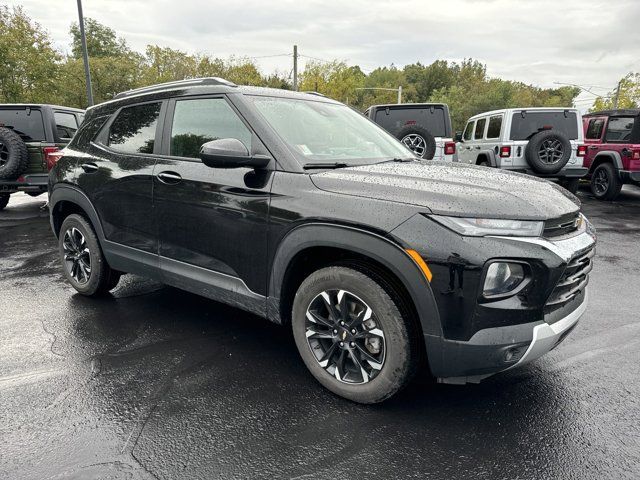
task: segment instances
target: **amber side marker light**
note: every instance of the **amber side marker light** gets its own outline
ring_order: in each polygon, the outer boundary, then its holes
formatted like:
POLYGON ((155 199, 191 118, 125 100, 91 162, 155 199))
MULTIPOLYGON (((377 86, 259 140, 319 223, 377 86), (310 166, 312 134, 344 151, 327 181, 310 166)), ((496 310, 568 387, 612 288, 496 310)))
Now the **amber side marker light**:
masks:
POLYGON ((410 249, 406 249, 407 254, 410 256, 419 267, 429 282, 431 282, 432 278, 432 273, 427 265, 423 259, 417 251, 410 249))

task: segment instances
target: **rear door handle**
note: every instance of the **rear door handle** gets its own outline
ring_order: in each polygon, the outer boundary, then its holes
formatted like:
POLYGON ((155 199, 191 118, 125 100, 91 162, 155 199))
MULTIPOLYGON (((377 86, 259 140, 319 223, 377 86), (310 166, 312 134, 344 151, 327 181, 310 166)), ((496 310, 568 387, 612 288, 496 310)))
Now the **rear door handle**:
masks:
POLYGON ((174 172, 168 171, 164 171, 166 172, 160 172, 157 176, 159 180, 163 183, 168 184, 175 184, 179 183, 182 179, 182 177, 178 174, 174 172))
POLYGON ((94 163, 85 163, 81 165, 81 168, 87 173, 94 173, 98 171, 98 166, 94 163))
POLYGON ((589 149, 594 150, 598 149, 598 146, 589 146, 589 149))
POLYGON ((479 146, 475 146, 475 149, 479 149, 478 150, 482 148, 479 146))

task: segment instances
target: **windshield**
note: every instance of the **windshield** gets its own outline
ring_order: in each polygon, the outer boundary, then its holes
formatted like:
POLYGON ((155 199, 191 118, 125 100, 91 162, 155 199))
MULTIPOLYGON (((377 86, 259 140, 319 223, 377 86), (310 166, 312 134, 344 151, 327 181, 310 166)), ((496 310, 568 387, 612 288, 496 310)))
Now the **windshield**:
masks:
POLYGON ((382 129, 358 113, 344 105, 307 100, 272 97, 252 96, 251 99, 260 112, 287 144, 303 166, 312 163, 337 162, 348 165, 361 165, 396 159, 411 159, 415 157, 411 151, 382 129))

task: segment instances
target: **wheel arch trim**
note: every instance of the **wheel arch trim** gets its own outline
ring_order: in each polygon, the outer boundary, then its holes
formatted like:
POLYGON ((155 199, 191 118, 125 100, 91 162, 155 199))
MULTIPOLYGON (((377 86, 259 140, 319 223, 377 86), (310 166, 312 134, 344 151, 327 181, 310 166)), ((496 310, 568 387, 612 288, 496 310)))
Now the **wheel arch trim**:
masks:
POLYGON ((67 201, 76 205, 82 209, 87 215, 96 233, 101 244, 104 242, 105 238, 101 223, 97 212, 89 199, 78 187, 65 184, 56 184, 49 195, 50 224, 54 235, 58 236, 56 231, 54 217, 56 210, 56 205, 63 201, 67 201))
POLYGON ((402 283, 415 307, 424 335, 443 336, 439 313, 431 287, 420 268, 411 257, 401 246, 378 234, 355 227, 318 222, 314 222, 295 227, 280 241, 273 259, 268 288, 270 318, 280 324, 282 320, 282 313, 279 308, 287 271, 293 259, 304 250, 316 247, 331 247, 346 250, 369 258, 390 270, 402 283))
POLYGON ((619 152, 606 150, 598 153, 595 157, 590 168, 591 174, 599 164, 609 161, 612 161, 617 170, 623 169, 623 165, 622 158, 619 152))

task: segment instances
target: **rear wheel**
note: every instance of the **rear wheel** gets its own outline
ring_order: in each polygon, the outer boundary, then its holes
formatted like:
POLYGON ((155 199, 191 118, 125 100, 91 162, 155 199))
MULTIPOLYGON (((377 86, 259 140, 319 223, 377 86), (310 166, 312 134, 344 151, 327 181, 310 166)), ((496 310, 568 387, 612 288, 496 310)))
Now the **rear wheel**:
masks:
POLYGON ((8 193, 0 193, 0 211, 4 209, 8 204, 10 198, 10 194, 8 193))
POLYGON ((604 163, 597 166, 592 175, 591 182, 591 191, 597 199, 604 200, 614 200, 620 192, 622 187, 622 183, 615 169, 611 163, 604 163))
POLYGON ((103 294, 115 287, 121 274, 112 270, 106 262, 101 249, 96 235, 92 227, 84 217, 73 213, 65 219, 61 227, 59 238, 59 253, 65 277, 76 290, 83 295, 92 296, 103 294))
POLYGON ((401 300, 392 290, 376 280, 375 276, 343 266, 334 266, 318 270, 303 281, 294 299, 292 315, 292 325, 295 341, 302 358, 309 370, 320 383, 333 392, 352 401, 369 404, 381 402, 395 394, 409 382, 418 364, 415 330, 411 328, 412 320, 404 308, 401 300))

